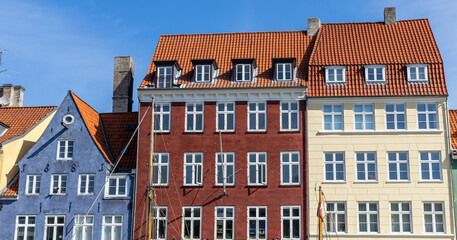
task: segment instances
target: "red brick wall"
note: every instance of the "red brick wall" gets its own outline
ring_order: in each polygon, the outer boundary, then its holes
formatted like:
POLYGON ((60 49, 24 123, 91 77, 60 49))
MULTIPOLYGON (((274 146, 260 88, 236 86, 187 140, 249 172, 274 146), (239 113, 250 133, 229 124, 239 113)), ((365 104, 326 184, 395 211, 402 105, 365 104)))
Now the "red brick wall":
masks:
MULTIPOLYGON (((240 171, 235 174, 235 186, 227 187, 228 196, 220 197, 223 192, 223 188, 215 185, 215 153, 220 151, 219 135, 216 131, 216 102, 206 102, 204 108, 204 133, 185 133, 185 103, 173 103, 171 110, 171 132, 161 135, 159 132, 155 138, 155 152, 170 152, 169 188, 157 188, 157 206, 168 206, 168 218, 167 239, 181 239, 182 213, 182 206, 202 206, 202 239, 214 239, 214 206, 235 206, 235 239, 247 239, 247 206, 268 206, 268 239, 280 238, 281 230, 280 206, 287 205, 299 205, 303 208, 301 213, 302 223, 302 237, 306 236, 306 215, 307 204, 306 200, 307 190, 306 176, 305 125, 305 103, 301 100, 300 109, 300 131, 291 133, 280 132, 280 126, 279 101, 267 101, 267 133, 247 133, 247 102, 236 102, 235 133, 222 133, 223 152, 235 152, 235 171, 240 171), (301 186, 280 186, 280 151, 300 151, 301 165, 300 179, 301 186), (267 187, 247 187, 247 152, 267 152, 267 187), (203 152, 203 187, 183 187, 183 165, 185 152, 203 152)), ((135 239, 145 239, 147 208, 146 194, 149 156, 149 139, 151 117, 149 112, 140 128, 137 179, 137 188, 135 220, 135 239)), ((150 103, 142 103, 140 107, 140 117, 144 114, 150 103)))

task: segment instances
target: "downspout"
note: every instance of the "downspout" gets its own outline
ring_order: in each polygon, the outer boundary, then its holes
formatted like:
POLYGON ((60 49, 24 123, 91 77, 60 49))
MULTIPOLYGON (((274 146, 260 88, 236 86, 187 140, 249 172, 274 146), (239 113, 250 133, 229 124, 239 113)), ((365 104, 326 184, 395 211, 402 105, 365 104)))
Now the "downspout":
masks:
MULTIPOLYGON (((133 201, 131 219, 132 217, 132 223, 130 227, 131 235, 130 239, 134 239, 135 220, 136 202, 137 198, 136 198, 138 179, 137 174, 138 176, 138 165, 139 145, 139 138, 140 132, 138 128, 137 137, 137 142, 136 161, 134 179, 135 184, 132 193, 133 196, 132 203, 133 201)), ((137 96, 138 100, 138 127, 140 127, 139 125, 141 117, 140 104, 141 104, 139 96, 137 96)))
POLYGON ((456 207, 455 188, 454 184, 453 167, 454 162, 453 157, 453 152, 451 143, 450 126, 450 122, 448 104, 448 96, 446 96, 445 108, 446 122, 447 128, 446 135, 447 133, 446 139, 448 144, 447 145, 448 150, 450 159, 450 168, 452 196, 452 205, 453 213, 454 219, 453 217, 454 225, 454 236, 455 234, 457 229, 456 212, 455 205, 456 207))
MULTIPOLYGON (((309 131, 308 126, 308 111, 307 113, 308 107, 308 100, 306 97, 305 104, 305 111, 306 129, 305 133, 306 149, 306 156, 307 166, 306 170, 307 184, 307 200, 306 198, 307 206, 307 216, 306 214, 307 222, 307 227, 306 225, 307 231, 307 239, 310 239, 310 219, 309 200, 310 196, 309 181, 309 142, 308 144, 309 139, 308 135, 309 131)), ((307 92, 306 90, 306 94, 307 96, 307 92)))

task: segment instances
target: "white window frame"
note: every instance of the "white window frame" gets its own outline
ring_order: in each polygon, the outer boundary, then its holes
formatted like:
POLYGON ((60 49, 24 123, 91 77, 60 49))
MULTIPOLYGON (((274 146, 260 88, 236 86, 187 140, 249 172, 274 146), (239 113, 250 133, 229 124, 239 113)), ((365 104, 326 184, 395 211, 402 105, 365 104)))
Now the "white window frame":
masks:
POLYGON ((357 152, 355 153, 356 167, 356 182, 376 182, 378 181, 377 174, 377 153, 375 152, 357 152), (370 165, 374 163, 374 179, 369 179, 368 168, 369 164, 370 165), (359 174, 358 176, 359 171, 358 168, 359 164, 363 165, 364 169, 363 173, 364 177, 364 179, 359 179, 359 174), (374 156, 374 160, 368 160, 368 154, 373 154, 374 156), (359 160, 359 155, 363 155, 363 159, 359 160))
POLYGON ((57 236, 57 229, 58 227, 62 227, 63 230, 62 231, 63 236, 62 239, 66 238, 65 237, 65 215, 46 215, 45 218, 45 224, 44 239, 48 239, 46 238, 48 231, 48 227, 52 227, 52 232, 53 230, 52 236, 53 234, 53 239, 58 239, 57 236), (50 218, 54 218, 54 223, 48 223, 48 219, 50 218), (63 218, 63 223, 58 223, 58 219, 61 218, 63 218))
POLYGON ((283 185, 300 185, 301 183, 301 171, 300 164, 301 160, 299 151, 290 151, 286 152, 281 152, 281 166, 280 164, 281 170, 281 180, 280 184, 283 185), (284 183, 283 178, 284 174, 283 172, 286 165, 290 166, 289 167, 289 181, 284 183), (292 178, 293 173, 292 166, 297 166, 298 172, 298 182, 293 182, 293 176, 292 178), (298 162, 292 162, 292 156, 296 154, 298 158, 298 162), (288 155, 289 161, 290 162, 284 162, 284 155, 288 155))
POLYGON ((102 230, 102 239, 105 239, 105 229, 108 228, 110 229, 111 239, 109 240, 114 240, 116 239, 114 233, 116 228, 120 227, 121 229, 120 231, 121 235, 121 239, 122 237, 123 231, 122 233, 123 227, 123 216, 121 215, 103 215, 102 230), (115 219, 121 217, 121 222, 116 224, 115 219), (107 223, 106 220, 107 218, 111 218, 111 223, 107 223))
POLYGON ((410 176, 409 157, 409 152, 387 152, 387 167, 388 181, 393 182, 409 182, 410 180, 410 176), (407 170, 407 179, 400 179, 400 165, 402 164, 406 164, 407 170), (397 169, 396 171, 397 179, 391 179, 390 176, 390 164, 395 164, 397 169), (405 153, 406 155, 406 160, 400 160, 399 157, 401 153, 405 153), (395 160, 390 160, 389 158, 389 154, 395 154, 395 160))
POLYGON ((216 131, 227 132, 234 132, 235 130, 235 110, 236 106, 235 102, 217 102, 216 107, 216 131), (229 115, 231 114, 232 115, 233 129, 229 129, 227 123, 229 119, 229 115), (219 116, 222 115, 224 119, 224 125, 222 129, 220 128, 219 127, 219 116), (227 110, 229 104, 233 105, 233 110, 227 110), (224 110, 220 111, 219 109, 219 105, 223 105, 224 110))
POLYGON ((155 238, 152 239, 161 240, 166 240, 167 238, 168 212, 168 207, 166 206, 158 206, 153 208, 153 219, 157 220, 156 221, 156 229, 153 229, 153 232, 155 232, 155 238), (159 235, 160 231, 160 226, 161 222, 163 223, 164 221, 164 237, 160 237, 159 235), (163 216, 160 214, 161 210, 165 210, 165 216, 163 216))
POLYGON ((344 108, 343 104, 324 104, 323 106, 322 104, 323 122, 323 127, 324 131, 344 131, 344 108), (326 124, 325 117, 327 116, 331 116, 331 121, 330 123, 331 129, 326 129, 326 124), (335 117, 337 116, 341 116, 341 129, 336 129, 336 125, 337 123, 335 117), (341 107, 341 112, 336 112, 334 108, 338 106, 341 107), (331 112, 325 112, 325 108, 327 107, 329 107, 331 108, 331 112))
POLYGON ((358 217, 358 229, 359 233, 379 233, 379 225, 380 227, 379 218, 379 203, 377 202, 359 202, 357 203, 358 217), (361 228, 361 224, 360 219, 361 215, 365 215, 366 219, 367 231, 362 231, 361 228), (371 229, 371 218, 372 214, 376 216, 376 229, 371 229), (370 205, 373 205, 371 204, 375 204, 376 208, 376 211, 370 210, 370 205), (364 211, 360 210, 361 205, 365 205, 366 210, 364 211))
POLYGON ((50 195, 66 195, 67 191, 67 187, 68 175, 66 174, 52 174, 51 177, 50 191, 50 195), (57 187, 57 191, 55 192, 54 193, 54 188, 57 187), (55 186, 55 183, 57 183, 57 186, 55 186), (64 186, 63 185, 62 187, 63 183, 65 183, 64 186), (54 178, 57 177, 57 179, 54 178))
POLYGON ((183 206, 182 209, 182 239, 185 240, 198 240, 202 238, 202 207, 188 206, 183 206), (190 236, 190 238, 185 238, 184 234, 185 228, 185 221, 187 220, 191 222, 191 228, 189 232, 190 236), (198 221, 200 222, 199 227, 200 227, 199 231, 200 235, 197 239, 193 237, 194 233, 194 221, 198 221), (190 209, 191 211, 191 216, 189 217, 185 217, 185 211, 186 209, 190 209), (198 217, 195 217, 194 210, 198 208, 200 213, 198 217))
POLYGON ((74 240, 90 240, 95 239, 93 238, 94 224, 94 215, 75 215, 74 220, 73 232, 74 240), (89 228, 91 229, 91 237, 88 239, 87 239, 85 233, 88 227, 89 228), (82 232, 81 238, 77 238, 77 232, 81 227, 81 234, 82 232), (87 223, 88 218, 89 219, 92 218, 92 222, 87 223))
POLYGON ((326 66, 325 69, 325 80, 326 84, 345 84, 346 82, 346 75, 345 66, 326 66), (342 70, 342 80, 338 80, 337 78, 337 74, 338 70, 342 70), (333 72, 333 76, 332 80, 330 77, 330 73, 333 72))
POLYGON ((268 239, 268 207, 266 206, 248 206, 247 209, 247 239, 268 239), (256 222, 256 237, 254 238, 250 238, 250 234, 249 230, 250 228, 249 224, 250 220, 255 220, 256 222), (265 238, 259 238, 260 233, 259 230, 259 221, 265 221, 265 238), (252 209, 252 208, 256 210, 256 216, 254 217, 249 216, 249 210, 252 209), (259 215, 261 207, 265 209, 265 217, 260 217, 259 215))
POLYGON ((408 82, 428 82, 428 68, 427 64, 409 64, 411 65, 407 65, 407 78, 408 82), (419 70, 420 68, 424 68, 424 78, 423 79, 419 78, 419 70), (415 69, 416 78, 412 78, 411 71, 413 69, 415 69))
POLYGON ((293 74, 294 70, 292 64, 293 63, 276 63, 276 80, 281 81, 290 81, 294 79, 293 74), (279 78, 279 66, 282 66, 283 72, 283 77, 281 78, 279 78), (290 78, 286 78, 287 73, 286 68, 287 64, 289 66, 289 70, 290 78))
POLYGON ((442 171, 441 156, 441 152, 437 151, 425 151, 423 152, 419 152, 420 169, 421 181, 438 181, 438 182, 442 181, 442 171), (432 168, 434 164, 438 164, 439 168, 439 177, 440 178, 436 179, 433 177, 433 170, 432 168), (423 177, 423 171, 425 170, 423 167, 424 164, 426 164, 428 168, 428 172, 429 178, 427 179, 423 177), (438 154, 438 159, 432 159, 432 154, 438 154), (427 159, 423 159, 424 154, 425 156, 426 154, 427 159))
POLYGON ((204 130, 204 103, 186 103, 185 114, 185 132, 203 132, 204 130), (203 129, 196 129, 197 127, 197 115, 201 115, 201 128, 203 129), (188 117, 191 117, 193 122, 192 127, 192 129, 188 129, 188 117), (201 105, 202 109, 203 110, 199 111, 197 109, 197 105, 201 105), (192 106, 192 110, 190 112, 188 109, 189 106, 192 106))
POLYGON ((347 209, 346 202, 326 202, 326 214, 327 232, 342 233, 346 233, 347 231, 347 209), (338 224, 340 224, 340 222, 338 222, 338 216, 343 214, 344 218, 344 231, 340 231, 340 229, 338 229, 338 224), (338 205, 342 203, 344 207, 344 211, 338 210, 338 205), (332 204, 334 210, 329 212, 329 208, 328 210, 330 204, 332 204), (329 220, 330 217, 330 221, 329 220))
POLYGON ((353 105, 354 119, 354 129, 357 131, 374 131, 375 129, 375 125, 374 104, 355 104, 353 105), (357 123, 356 118, 357 116, 361 116, 362 118, 362 128, 360 129, 357 128, 357 123), (371 128, 367 128, 367 124, 370 124, 367 119, 367 116, 371 116, 372 117, 372 121, 371 123, 373 127, 370 129, 371 128), (362 112, 356 112, 356 106, 361 106, 362 110, 362 112), (371 112, 366 111, 366 107, 369 106, 373 107, 371 112))
POLYGON ((92 195, 94 194, 95 184, 95 174, 80 174, 78 178, 78 195, 92 195), (90 182, 92 177, 93 187, 92 191, 93 192, 89 191, 90 182), (85 187, 84 185, 85 191, 83 192, 81 191, 83 186, 82 185, 82 181, 85 177, 85 187))
POLYGON ((57 154, 56 159, 59 160, 71 160, 73 159, 75 142, 74 139, 58 139, 57 144, 57 154), (60 157, 62 143, 64 143, 63 150, 64 157, 60 157), (70 152, 69 149, 69 142, 72 142, 71 150, 70 152), (71 152, 71 156, 69 156, 69 153, 71 152))
POLYGON ((302 226, 301 219, 301 206, 297 205, 298 206, 281 206, 281 239, 284 240, 299 240, 301 239, 301 235, 302 229, 301 231, 302 226), (297 237, 293 237, 293 221, 299 220, 299 236, 297 237), (284 236, 285 232, 284 229, 284 221, 289 221, 289 228, 290 237, 288 237, 284 236), (284 211, 285 209, 289 209, 289 216, 284 216, 284 211), (294 216, 293 213, 293 209, 298 209, 298 216, 294 216))
POLYGON ((105 196, 106 197, 110 198, 119 197, 127 197, 128 193, 128 182, 127 175, 123 174, 115 174, 117 175, 106 176, 105 196), (110 194, 109 191, 111 186, 109 181, 113 179, 116 180, 115 183, 115 194, 110 194), (120 184, 120 180, 123 179, 125 180, 125 192, 124 194, 120 194, 119 191, 122 186, 120 184))
POLYGON ((252 64, 248 63, 239 63, 235 65, 235 80, 238 82, 248 82, 252 81, 253 75, 253 69, 252 64), (238 75, 239 71, 238 66, 242 66, 241 69, 242 78, 240 79, 238 79, 238 75), (249 79, 246 79, 245 73, 249 72, 249 79), (246 71, 246 68, 250 70, 248 71, 246 71))
POLYGON ((390 217, 391 232, 394 233, 412 233, 412 228, 411 207, 411 203, 409 202, 390 202, 389 207, 390 205, 390 213, 391 219, 390 217), (399 231, 394 231, 393 226, 393 217, 394 215, 398 215, 399 225, 399 231), (404 224, 405 224, 403 220, 405 216, 409 218, 409 231, 404 230, 404 224), (393 203, 394 204, 396 204, 398 209, 397 211, 392 210, 393 203), (403 204, 408 204, 408 206, 409 210, 407 210, 403 209, 403 204))
POLYGON ((33 228, 33 239, 35 239, 36 225, 36 215, 18 215, 16 216, 15 233, 14 238, 15 240, 19 240, 18 231, 19 233, 19 228, 24 228, 23 234, 24 232, 23 239, 22 237, 19 239, 23 240, 27 239, 28 234, 29 230, 32 233, 31 228, 33 228), (23 224, 19 224, 19 218, 20 218, 23 217, 25 218, 25 223, 23 224), (34 223, 29 223, 29 219, 30 221, 32 217, 34 223))
POLYGON ((187 152, 189 153, 184 153, 184 168, 183 185, 186 186, 202 186, 203 184, 203 153, 201 152, 195 153, 197 152, 187 152), (191 167, 191 169, 192 169, 190 174, 192 179, 191 183, 187 183, 186 180, 187 176, 189 173, 187 171, 187 167, 191 167), (201 161, 200 163, 196 163, 196 157, 199 156, 201 161), (191 161, 189 164, 187 161, 187 157, 191 157, 191 161))
POLYGON ((173 66, 158 66, 157 69, 157 82, 156 80, 157 85, 156 88, 170 88, 173 86, 173 82, 174 78, 173 73, 174 71, 173 66), (168 84, 167 80, 167 76, 169 75, 170 77, 170 81, 168 84), (167 70, 169 69, 170 70, 170 74, 167 74, 167 70), (161 70, 164 69, 164 71, 161 75, 161 70), (163 82, 159 80, 162 78, 161 77, 163 78, 163 82))
POLYGON ((248 132, 265 132, 267 129, 267 103, 265 102, 248 102, 247 110, 248 118, 248 124, 247 122, 248 128, 248 132), (259 119, 262 114, 264 116, 264 120, 263 124, 264 128, 260 128, 260 123, 261 123, 259 119), (255 126, 251 126, 251 115, 252 113, 254 120, 255 118, 255 126), (264 106, 264 110, 260 110, 260 105, 263 104, 264 106), (251 104, 254 104, 255 109, 251 109, 251 104))
POLYGON ((153 172, 155 172, 154 168, 155 170, 157 167, 157 172, 159 176, 161 177, 157 176, 157 182, 154 182, 155 180, 155 176, 150 176, 153 177, 153 184, 155 186, 168 186, 169 184, 169 168, 170 160, 169 153, 158 152, 153 154, 153 172), (162 173, 162 167, 166 167, 166 173, 162 173), (166 182, 163 177, 163 176, 166 176, 166 182), (164 162, 164 157, 166 157, 166 162, 164 162))
POLYGON ((26 195, 36 195, 40 194, 41 182, 41 175, 27 175, 26 188, 26 195), (29 188, 30 187, 32 187, 32 191, 30 193, 29 188))
POLYGON ((418 103, 416 107, 417 113, 417 115, 418 129, 433 130, 437 130, 438 128, 438 107, 436 103, 418 103), (421 128, 419 124, 424 122, 422 121, 420 121, 419 116, 420 115, 425 115, 425 122, 426 126, 425 128, 421 128), (430 127, 430 123, 434 122, 430 120, 430 119, 433 114, 435 117, 435 127, 430 127), (419 111, 419 105, 424 105, 425 109, 425 111, 419 111), (429 110, 430 105, 432 105, 435 107, 435 111, 429 110))
POLYGON ((386 114, 385 118, 386 130, 392 130, 390 131, 397 130, 406 130, 407 128, 407 118, 406 105, 403 103, 388 103, 390 104, 385 104, 385 114, 386 114), (394 119, 394 127, 393 129, 389 129, 388 127, 388 123, 387 116, 389 115, 393 115, 394 119), (399 121, 400 122, 397 117, 402 114, 404 115, 404 128, 399 128, 398 125, 399 121), (393 105, 394 107, 394 111, 392 112, 387 112, 387 106, 389 105, 393 105), (399 105, 403 105, 403 107, 404 111, 399 111, 397 110, 399 105))
POLYGON ((220 240, 218 239, 225 240, 234 239, 235 231, 235 207, 233 206, 217 206, 215 207, 215 211, 214 234, 215 232, 214 239, 220 240), (232 221, 232 236, 231 238, 226 236, 227 228, 227 221, 232 221), (222 221, 222 238, 218 238, 217 235, 217 223, 218 221, 222 221), (218 216, 218 209, 222 209, 223 211, 223 216, 221 217, 218 216), (232 216, 227 216, 227 209, 232 209, 232 216))
POLYGON ((154 131, 157 132, 170 132, 170 128, 171 128, 170 124, 171 120, 171 104, 169 103, 157 103, 155 104, 154 117, 155 118, 154 125, 154 131), (164 124, 163 117, 167 115, 168 115, 168 119, 167 123, 168 125, 168 129, 164 129, 164 124), (164 111, 163 109, 164 107, 168 107, 168 111, 164 111), (160 111, 156 109, 158 109, 159 107, 160 111), (158 126, 158 128, 155 127, 158 126))
POLYGON ((365 79, 366 83, 384 83, 386 82, 385 65, 366 65, 365 68, 365 79), (369 77, 369 72, 372 68, 373 72, 374 79, 370 80, 369 77), (378 79, 378 71, 381 71, 382 77, 382 79, 378 79))
POLYGON ((299 131, 300 129, 300 102, 298 101, 281 101, 280 104, 280 131, 299 131), (286 114, 287 118, 287 128, 283 128, 283 114, 286 114), (292 127, 293 122, 292 119, 292 115, 293 115, 296 114, 296 120, 295 125, 296 123, 296 128, 292 127), (292 104, 296 104, 297 108, 298 109, 292 109, 292 104), (283 104, 287 104, 287 109, 283 109, 283 104))
POLYGON ((345 152, 324 152, 324 182, 345 182, 346 180, 346 173, 345 168, 346 170, 345 161, 345 152), (337 172, 336 168, 339 164, 343 166, 343 179, 336 179, 337 177, 337 172), (332 175, 333 179, 327 179, 327 165, 331 165, 333 170, 332 171, 332 175), (340 155, 340 153, 343 157, 343 161, 337 161, 336 158, 337 154, 340 155), (327 161, 326 155, 330 155, 332 157, 332 161, 327 161))
POLYGON ((247 181, 249 186, 266 186, 267 184, 267 152, 248 152, 247 154, 248 164, 247 177, 248 177, 247 181), (250 173, 251 173, 250 168, 254 166, 256 174, 255 177, 256 182, 251 182, 251 178, 250 173), (260 156, 263 155, 265 160, 264 162, 260 162, 260 156), (255 162, 251 162, 251 156, 254 157, 255 162), (259 171, 263 178, 264 179, 259 179, 259 171))
POLYGON ((424 233, 446 233, 445 213, 444 208, 444 202, 423 202, 423 213, 424 233), (438 232, 436 228, 437 224, 436 219, 437 215, 441 215, 443 220, 443 230, 442 232, 438 232), (431 232, 427 232, 426 229, 426 215, 431 215, 432 219, 432 227, 433 231, 431 232), (425 204, 431 204, 431 211, 425 211, 425 204), (441 204, 441 207, 442 211, 438 211, 436 210, 436 206, 437 204, 441 204))
POLYGON ((211 82, 211 78, 212 66, 208 64, 197 64, 195 68, 196 73, 195 74, 195 82, 202 83, 204 83, 211 82), (205 73, 207 67, 208 73, 208 78, 207 80, 205 79, 206 71, 205 73), (199 77, 201 77, 201 78, 199 81, 199 77))
POLYGON ((218 186, 223 186, 225 181, 225 186, 234 186, 235 184, 235 153, 233 152, 222 152, 222 162, 218 163, 218 158, 221 154, 219 151, 215 155, 215 163, 216 161, 215 168, 216 173, 215 176, 215 185, 218 186), (225 179, 223 178, 224 176, 221 176, 221 177, 223 181, 220 183, 218 183, 219 176, 218 175, 218 169, 216 169, 220 166, 222 167, 222 171, 225 172, 225 179), (233 159, 233 163, 228 163, 227 161, 227 157, 228 155, 232 155, 233 159), (227 182, 230 176, 233 178, 233 183, 227 182), (228 168, 230 165, 232 168, 232 172, 229 173, 228 168))

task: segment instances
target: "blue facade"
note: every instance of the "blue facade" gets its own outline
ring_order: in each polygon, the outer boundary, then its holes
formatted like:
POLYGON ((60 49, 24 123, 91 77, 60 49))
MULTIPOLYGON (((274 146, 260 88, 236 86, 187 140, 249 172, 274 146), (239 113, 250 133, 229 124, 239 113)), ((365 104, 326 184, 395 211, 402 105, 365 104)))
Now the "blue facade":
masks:
POLYGON ((89 218, 94 220, 88 222, 83 230, 88 238, 81 239, 119 239, 114 237, 121 235, 121 239, 131 239, 132 207, 134 176, 133 171, 117 172, 112 176, 120 176, 119 180, 113 179, 111 189, 107 183, 106 188, 121 195, 126 191, 126 196, 116 197, 109 197, 105 195, 104 184, 113 166, 106 158, 101 149, 97 146, 86 125, 71 93, 69 92, 60 106, 51 122, 41 137, 19 163, 19 184, 17 200, 2 200, 3 207, 0 211, 0 239, 13 239, 17 232, 24 230, 30 234, 33 230, 34 239, 50 239, 44 237, 45 233, 49 236, 52 231, 54 235, 52 239, 73 239, 75 219, 75 215, 84 215, 88 212, 89 218), (85 184, 83 188, 79 187, 80 178, 81 174, 91 174, 86 180, 94 180, 92 194, 92 182, 85 184), (106 222, 122 220, 122 226, 111 223, 105 224, 105 232, 102 238, 104 216, 106 222), (72 155, 70 160, 58 160, 58 153, 65 155, 72 155), (40 176, 41 180, 38 194, 33 194, 37 189, 38 182, 31 175, 40 176), (67 117, 67 124, 62 124, 64 116, 73 115, 74 121, 67 117), (64 144, 67 140, 73 143, 73 150, 64 144), (64 224, 51 224, 55 220, 62 221, 64 215, 64 224), (61 225, 64 227, 62 238, 58 237, 61 225), (20 216, 32 216, 32 221, 20 216), (16 222, 24 220, 29 222, 24 224, 16 222), (81 190, 89 194, 78 194, 81 190), (64 177, 57 177, 57 175, 66 176, 66 182, 64 177), (59 140, 62 146, 58 149, 59 140), (46 218, 49 223, 46 227, 46 218), (58 219, 51 216, 59 216, 58 219), (101 194, 97 197, 100 190, 101 194))

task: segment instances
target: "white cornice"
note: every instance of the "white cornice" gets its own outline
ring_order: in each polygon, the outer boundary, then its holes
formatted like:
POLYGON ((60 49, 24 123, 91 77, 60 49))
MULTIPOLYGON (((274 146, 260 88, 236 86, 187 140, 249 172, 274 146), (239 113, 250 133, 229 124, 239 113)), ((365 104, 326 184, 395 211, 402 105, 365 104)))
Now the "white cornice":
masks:
POLYGON ((359 96, 355 97, 351 96, 342 96, 338 97, 308 97, 307 100, 308 103, 343 103, 341 102, 348 103, 392 103, 413 102, 419 102, 430 103, 434 102, 438 103, 446 101, 446 96, 359 96))

